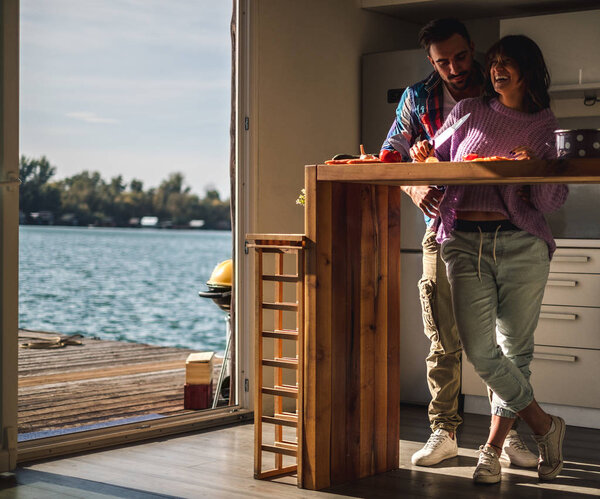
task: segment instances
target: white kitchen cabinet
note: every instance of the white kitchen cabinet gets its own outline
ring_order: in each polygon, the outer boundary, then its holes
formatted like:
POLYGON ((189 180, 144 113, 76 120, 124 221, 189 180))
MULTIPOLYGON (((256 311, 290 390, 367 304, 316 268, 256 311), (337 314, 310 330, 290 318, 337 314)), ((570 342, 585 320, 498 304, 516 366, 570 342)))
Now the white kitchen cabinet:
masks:
MULTIPOLYGON (((534 358, 531 364, 531 382, 534 389, 536 400, 541 403, 576 406, 600 409, 600 354, 600 350, 579 349, 558 347, 535 346, 534 358)), ((485 397, 487 393, 486 387, 475 373, 471 365, 466 362, 463 371, 463 393, 485 397)), ((567 424, 574 424, 571 420, 567 424)))
MULTIPOLYGON (((550 267, 550 274, 543 301, 539 322, 535 334, 535 352, 531 367, 532 375, 531 380, 537 401, 543 404, 552 404, 547 409, 566 418, 568 424, 600 428, 600 241, 595 242, 596 247, 590 247, 593 241, 587 240, 584 247, 560 247, 560 243, 550 267)), ((485 386, 467 359, 463 358, 462 392, 466 395, 465 408, 471 412, 485 412, 487 401, 485 386)))
POLYGON ((592 349, 600 350, 600 308, 596 307, 558 306, 542 305, 538 326, 535 335, 536 344, 543 345, 592 349))
POLYGON ((401 402, 428 404, 431 398, 427 387, 426 366, 425 360, 429 351, 430 343, 424 333, 419 295, 417 286, 422 274, 422 253, 415 252, 411 253, 403 252, 401 256, 401 310, 400 364, 401 376, 401 402))
POLYGON ((600 51, 596 49, 600 44, 600 10, 592 10, 500 20, 500 36, 522 34, 530 37, 536 42, 542 51, 551 77, 550 93, 552 98, 552 109, 558 118, 588 116, 600 116, 600 103, 590 106, 584 105, 584 97, 600 97, 600 51))
POLYGON ((533 39, 541 49, 550 72, 553 85, 591 84, 600 83, 600 51, 596 48, 600 47, 600 10, 591 10, 558 14, 500 20, 500 36, 523 34, 533 39), (580 69, 582 79, 580 80, 580 69))

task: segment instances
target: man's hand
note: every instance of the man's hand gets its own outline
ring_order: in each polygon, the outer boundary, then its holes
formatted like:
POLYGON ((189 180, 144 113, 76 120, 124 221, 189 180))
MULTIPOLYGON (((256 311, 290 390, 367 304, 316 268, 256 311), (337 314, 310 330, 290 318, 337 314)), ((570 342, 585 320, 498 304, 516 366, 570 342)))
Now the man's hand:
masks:
POLYGON ((437 217, 439 210, 439 204, 443 195, 443 191, 431 186, 402 186, 403 191, 410 196, 414 204, 423 211, 424 214, 431 218, 437 217))
POLYGON ((414 162, 425 162, 428 157, 433 156, 434 150, 432 146, 429 141, 426 140, 415 143, 410 149, 409 153, 414 162))

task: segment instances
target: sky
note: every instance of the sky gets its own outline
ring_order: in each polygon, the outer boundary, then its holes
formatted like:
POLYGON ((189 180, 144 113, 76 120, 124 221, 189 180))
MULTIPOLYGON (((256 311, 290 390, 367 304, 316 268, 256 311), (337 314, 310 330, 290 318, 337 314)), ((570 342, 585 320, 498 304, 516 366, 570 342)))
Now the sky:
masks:
POLYGON ((206 189, 216 188, 224 199, 229 197, 229 144, 231 47, 229 27, 232 1, 225 0, 21 0, 20 109, 20 154, 35 158, 45 155, 57 171, 54 181, 86 170, 98 171, 106 181, 120 173, 127 183, 134 178, 144 181, 144 189, 157 186, 173 172, 182 172, 193 193, 202 195, 206 189))

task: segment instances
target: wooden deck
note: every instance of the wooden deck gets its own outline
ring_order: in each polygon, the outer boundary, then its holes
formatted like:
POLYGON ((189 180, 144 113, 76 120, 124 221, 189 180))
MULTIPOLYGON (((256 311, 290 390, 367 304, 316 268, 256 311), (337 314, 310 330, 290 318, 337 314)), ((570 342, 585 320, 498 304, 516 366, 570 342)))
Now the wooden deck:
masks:
MULTIPOLYGON (((186 412, 183 405, 183 395, 185 379, 185 360, 193 350, 116 341, 80 338, 82 345, 68 345, 61 348, 38 349, 19 348, 19 391, 18 410, 19 434, 57 430, 100 424, 128 418, 174 415, 186 412)), ((19 343, 36 342, 57 338, 60 334, 19 330, 19 343)))

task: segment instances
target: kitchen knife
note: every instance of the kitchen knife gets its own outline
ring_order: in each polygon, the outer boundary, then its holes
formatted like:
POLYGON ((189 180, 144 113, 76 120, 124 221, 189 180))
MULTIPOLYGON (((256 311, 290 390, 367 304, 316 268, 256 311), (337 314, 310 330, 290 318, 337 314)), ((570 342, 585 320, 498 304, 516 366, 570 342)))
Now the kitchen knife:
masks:
POLYGON ((438 147, 446 141, 455 133, 457 129, 461 127, 463 124, 469 117, 471 113, 468 113, 462 117, 452 125, 445 130, 437 136, 432 140, 432 147, 434 148, 438 147))

